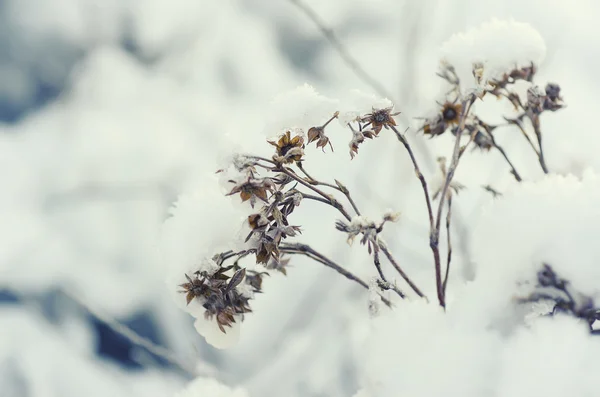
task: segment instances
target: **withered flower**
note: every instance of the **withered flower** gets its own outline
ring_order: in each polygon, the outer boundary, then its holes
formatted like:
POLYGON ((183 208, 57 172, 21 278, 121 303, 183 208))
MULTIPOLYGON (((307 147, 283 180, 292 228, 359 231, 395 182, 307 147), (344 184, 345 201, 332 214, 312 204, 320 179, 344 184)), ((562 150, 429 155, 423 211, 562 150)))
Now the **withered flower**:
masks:
POLYGON ((447 130, 449 126, 458 125, 462 111, 462 106, 460 103, 447 101, 443 104, 440 112, 432 119, 426 120, 422 127, 418 130, 422 130, 425 135, 429 135, 432 137, 442 135, 447 130))
POLYGON ((277 155, 277 160, 286 163, 292 163, 297 161, 301 161, 304 154, 304 140, 301 136, 297 135, 292 138, 290 130, 285 132, 280 138, 277 142, 269 141, 267 142, 276 147, 277 155))
POLYGON ((422 130, 425 135, 430 135, 430 137, 438 136, 442 134, 447 130, 447 126, 442 117, 438 115, 435 119, 426 121, 423 125, 419 130, 422 130))
POLYGON ((186 294, 186 303, 189 304, 194 298, 203 296, 206 290, 206 286, 204 284, 204 279, 200 279, 196 278, 192 279, 186 273, 185 276, 188 282, 183 284, 178 285, 183 289, 179 292, 186 294))
POLYGON ((563 101, 560 95, 560 91, 561 89, 559 85, 552 83, 548 83, 545 88, 546 95, 543 104, 543 110, 555 111, 560 109, 564 107, 563 101))
POLYGON ((247 220, 250 227, 253 231, 256 231, 263 230, 268 226, 269 222, 268 218, 265 215, 261 214, 253 214, 249 216, 248 216, 247 220))
POLYGON ((376 136, 375 132, 372 130, 362 130, 356 131, 349 123, 348 125, 352 132, 353 136, 349 144, 351 158, 353 158, 358 152, 359 145, 364 142, 365 138, 372 139, 376 136))
POLYGON ((260 240, 258 247, 256 251, 256 264, 268 264, 271 259, 278 260, 280 255, 279 244, 281 236, 275 236, 275 238, 266 234, 264 234, 260 240))
POLYGON ((396 123, 393 117, 401 113, 400 112, 392 113, 393 105, 392 107, 381 109, 372 109, 372 113, 367 114, 361 118, 361 122, 366 123, 363 128, 369 126, 377 136, 384 126, 387 130, 391 126, 396 126, 396 123))
POLYGON ((540 114, 544 110, 543 107, 544 101, 546 97, 538 86, 531 86, 527 91, 527 109, 531 111, 535 114, 540 114))
POLYGON ((309 129, 307 133, 308 140, 308 144, 314 141, 317 141, 317 148, 321 147, 324 152, 324 148, 328 143, 333 153, 333 147, 330 140, 325 134, 325 127, 334 119, 338 117, 339 113, 337 110, 330 119, 321 126, 316 126, 309 129))
POLYGON ((460 119, 462 111, 462 106, 460 103, 446 102, 443 106, 441 112, 441 116, 446 125, 457 125, 460 119))
POLYGON ((317 148, 321 147, 324 152, 324 148, 328 143, 333 153, 333 147, 329 138, 325 135, 323 126, 317 127, 311 127, 307 133, 308 139, 309 144, 316 140, 316 146, 317 148))
POLYGON ((208 319, 216 318, 216 321, 220 330, 225 333, 225 327, 231 327, 236 322, 235 315, 246 313, 251 311, 248 304, 249 298, 242 295, 236 288, 245 280, 246 274, 246 269, 239 268, 236 264, 226 267, 222 267, 216 272, 210 275, 203 272, 195 272, 195 278, 193 279, 186 274, 188 282, 180 285, 183 289, 181 292, 186 294, 186 300, 188 304, 195 298, 199 299, 205 311, 204 316, 208 319), (232 269, 237 269, 233 276, 225 274, 232 269))
POLYGON ((478 149, 489 151, 493 146, 493 142, 489 135, 481 131, 477 131, 473 140, 473 142, 476 146, 478 149))
POLYGON ((267 192, 273 192, 274 188, 274 183, 269 178, 257 179, 252 179, 250 178, 245 181, 236 185, 227 195, 227 196, 239 193, 242 200, 244 202, 249 200, 253 209, 258 198, 264 202, 268 203, 267 192))
POLYGON ((258 293, 262 292, 262 286, 263 276, 269 276, 269 273, 267 272, 247 271, 246 277, 245 279, 246 283, 252 287, 253 288, 253 292, 258 293))

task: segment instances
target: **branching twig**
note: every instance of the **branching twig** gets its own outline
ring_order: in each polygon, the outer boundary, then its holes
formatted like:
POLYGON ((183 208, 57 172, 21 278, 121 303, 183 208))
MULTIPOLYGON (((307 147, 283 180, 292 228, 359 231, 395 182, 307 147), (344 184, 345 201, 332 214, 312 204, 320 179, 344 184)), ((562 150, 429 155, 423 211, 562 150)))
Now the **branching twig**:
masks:
POLYGON ((320 189, 314 186, 300 177, 292 171, 287 168, 283 166, 278 166, 275 171, 281 172, 308 188, 312 190, 319 195, 328 201, 330 205, 337 209, 349 222, 353 219, 348 213, 342 204, 337 201, 333 196, 327 194, 320 189))
POLYGON ((316 186, 320 185, 329 187, 338 191, 344 194, 349 202, 353 208, 356 214, 360 216, 361 214, 358 208, 350 194, 349 190, 340 182, 336 180, 336 185, 325 182, 320 181, 311 176, 305 169, 301 162, 297 162, 296 164, 303 174, 308 178, 308 182, 316 186))
POLYGON ((382 270, 379 255, 379 249, 375 245, 373 255, 374 263, 377 270, 381 279, 378 283, 379 287, 385 290, 391 289, 403 299, 407 296, 394 285, 389 282, 386 278, 382 270))
POLYGON ((538 158, 538 161, 544 173, 548 174, 548 169, 546 165, 542 147, 542 136, 539 124, 539 116, 536 123, 527 113, 523 113, 515 119, 505 118, 509 123, 517 126, 522 134, 526 139, 538 158), (521 120, 526 115, 530 120, 533 126, 538 142, 539 150, 535 145, 525 130, 525 129, 521 120))
MULTIPOLYGON (((367 290, 369 289, 369 285, 364 281, 338 264, 331 260, 308 245, 299 243, 282 243, 280 247, 281 253, 292 254, 298 254, 306 256, 336 271, 348 279, 357 283, 367 290)), ((391 302, 383 297, 381 297, 382 301, 387 305, 391 305, 391 302)))

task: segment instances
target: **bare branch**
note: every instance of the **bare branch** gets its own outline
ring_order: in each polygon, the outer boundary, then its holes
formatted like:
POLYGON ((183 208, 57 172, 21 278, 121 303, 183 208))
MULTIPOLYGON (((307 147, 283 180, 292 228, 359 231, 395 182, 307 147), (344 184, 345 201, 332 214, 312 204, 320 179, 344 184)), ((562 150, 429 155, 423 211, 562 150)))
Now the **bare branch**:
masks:
POLYGON ((451 221, 452 199, 451 195, 448 199, 448 206, 446 220, 447 245, 447 257, 446 270, 444 278, 442 287, 444 292, 444 297, 446 292, 449 275, 450 266, 452 257, 451 230, 451 221))
POLYGON ((395 132, 396 136, 406 149, 413 164, 414 170, 417 177, 421 183, 425 198, 427 207, 430 224, 430 233, 433 228, 434 222, 433 213, 430 196, 427 184, 425 179, 420 169, 413 152, 408 142, 404 136, 399 132, 395 126, 391 125, 390 124, 390 128, 395 132))
POLYGON ((394 285, 389 282, 386 278, 382 270, 379 255, 379 249, 375 245, 373 255, 374 263, 377 270, 381 279, 378 285, 381 289, 387 290, 391 289, 403 299, 407 296, 394 285))
POLYGON ((275 171, 281 172, 313 191, 328 201, 330 205, 337 209, 349 222, 353 219, 348 213, 342 204, 338 201, 331 195, 327 194, 320 189, 314 186, 299 176, 291 170, 283 166, 278 166, 275 171))
MULTIPOLYGON (((369 289, 369 285, 357 276, 352 273, 306 244, 296 243, 282 243, 279 247, 282 253, 291 254, 304 255, 336 271, 348 279, 357 283, 367 290, 369 289)), ((381 297, 382 301, 387 305, 391 305, 391 302, 383 297, 381 297)))
POLYGON ((413 290, 419 297, 427 299, 427 298, 413 282, 401 268, 389 250, 384 242, 379 238, 378 246, 393 266, 398 272, 401 276, 409 285, 413 290))

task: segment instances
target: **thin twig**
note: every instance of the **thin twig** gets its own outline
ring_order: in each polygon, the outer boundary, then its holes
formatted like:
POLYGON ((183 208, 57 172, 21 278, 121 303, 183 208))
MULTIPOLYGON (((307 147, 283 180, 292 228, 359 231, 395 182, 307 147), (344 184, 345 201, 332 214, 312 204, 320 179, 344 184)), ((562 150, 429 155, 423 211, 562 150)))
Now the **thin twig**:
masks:
POLYGON ((395 126, 391 125, 389 127, 393 130, 397 137, 397 138, 403 145, 407 151, 412 162, 413 163, 414 171, 422 186, 426 202, 430 224, 430 233, 433 228, 434 222, 433 213, 430 196, 427 184, 425 179, 420 169, 413 152, 406 138, 399 132, 395 126))
POLYGON ((544 173, 547 174, 549 173, 545 160, 544 155, 542 144, 542 134, 540 126, 540 120, 539 115, 533 116, 528 112, 528 116, 534 129, 534 131, 538 141, 539 150, 538 155, 540 165, 544 173))
POLYGON ((379 256, 379 250, 377 246, 375 246, 373 251, 373 258, 375 266, 378 272, 381 279, 379 284, 378 282, 379 287, 386 290, 391 289, 398 294, 401 298, 405 298, 407 296, 403 292, 399 290, 396 286, 390 283, 386 278, 382 270, 381 264, 379 256))
POLYGON ((538 161, 544 173, 547 175, 549 171, 545 162, 542 145, 542 137, 541 130, 539 125, 539 117, 536 119, 538 120, 536 123, 527 113, 523 113, 515 119, 505 118, 508 122, 512 124, 517 126, 532 148, 538 158, 538 161), (538 142, 539 149, 535 147, 535 145, 525 130, 521 118, 526 115, 530 120, 533 126, 538 142))
MULTIPOLYGON (((500 152, 507 163, 511 169, 511 173, 515 178, 518 182, 522 182, 522 179, 516 168, 510 160, 507 155, 504 149, 496 142, 495 138, 492 133, 488 130, 487 135, 490 139, 492 146, 500 152)), ((474 138, 478 131, 474 131, 469 142, 470 143, 474 138)), ((461 150, 461 156, 464 151, 465 150, 461 150)))
MULTIPOLYGON (((283 243, 279 246, 281 253, 292 254, 297 254, 304 255, 336 271, 348 279, 357 283, 368 290, 370 285, 352 273, 306 244, 296 243, 283 243)), ((382 301, 387 305, 391 305, 390 301, 383 297, 381 297, 382 301)))
MULTIPOLYGON (((301 0, 288 0, 300 10, 310 19, 338 53, 344 62, 354 73, 357 77, 371 87, 376 93, 382 97, 386 97, 392 101, 392 103, 397 103, 392 94, 388 91, 360 65, 358 61, 350 55, 350 53, 343 43, 339 40, 333 31, 318 15, 313 9, 301 0)), ((467 256, 469 252, 467 239, 461 239, 460 248, 467 256)), ((421 146, 420 148, 427 157, 433 158, 427 146, 421 146)), ((417 175, 426 191, 426 184, 421 172, 416 169, 417 175)), ((433 229, 433 213, 430 209, 430 219, 431 229, 433 229)), ((455 224, 462 224, 461 220, 455 216, 455 224)), ((406 142, 404 138, 401 139, 399 134, 396 130, 396 134, 400 140, 406 142)), ((412 158, 412 150, 409 150, 412 158)), ((416 164, 414 160, 412 164, 416 164)), ((428 202, 429 207, 431 202, 428 202)))
POLYGON ((511 173, 515 178, 518 182, 522 182, 522 179, 520 175, 513 164, 508 157, 506 153, 502 147, 495 142, 495 140, 492 140, 493 144, 494 147, 501 153, 505 160, 507 162, 511 169, 511 173))
POLYGON ((281 172, 308 188, 312 190, 319 195, 325 199, 329 201, 330 205, 337 209, 349 222, 353 219, 348 213, 342 204, 338 201, 332 196, 327 194, 318 188, 314 186, 300 177, 292 171, 288 169, 283 166, 280 166, 274 170, 281 172))
POLYGON ((447 257, 446 270, 444 278, 442 287, 444 292, 444 296, 445 296, 449 274, 450 267, 452 256, 451 233, 451 221, 452 199, 451 194, 448 198, 448 206, 446 218, 446 223, 447 245, 447 257))
POLYGON ((315 25, 338 53, 342 59, 357 77, 376 91, 378 95, 392 99, 393 99, 393 95, 382 85, 370 75, 350 53, 342 42, 337 37, 333 30, 326 25, 326 24, 312 8, 300 0, 288 0, 305 14, 308 18, 312 20, 315 25))
POLYGON ((427 299, 427 298, 421 291, 412 281, 407 275, 401 268, 387 247, 383 240, 379 239, 378 246, 393 266, 398 272, 401 276, 409 285, 413 290, 419 297, 427 299))
POLYGON ((463 101, 462 109, 463 109, 459 125, 457 129, 456 138, 453 153, 452 160, 446 176, 445 182, 441 191, 440 201, 437 212, 435 227, 430 238, 430 247, 433 253, 435 265, 436 287, 439 302, 441 307, 445 308, 445 297, 442 278, 441 263, 439 252, 439 240, 442 212, 449 188, 460 159, 460 141, 465 125, 466 119, 473 103, 477 97, 473 95, 463 101))
POLYGON ((335 185, 325 182, 320 181, 311 176, 305 169, 301 162, 295 163, 302 172, 309 180, 308 182, 314 185, 318 186, 320 185, 329 187, 338 191, 344 194, 358 216, 362 215, 361 214, 348 189, 340 182, 336 180, 337 185, 335 185))
POLYGON ((307 182, 308 182, 314 185, 320 185, 329 187, 339 191, 341 191, 339 187, 335 185, 325 182, 319 181, 310 175, 305 169, 301 161, 297 161, 299 162, 296 162, 297 167, 301 170, 308 180, 307 182))
POLYGON ((320 202, 331 206, 331 201, 318 196, 317 196, 302 192, 300 192, 303 198, 306 199, 307 199, 320 202))

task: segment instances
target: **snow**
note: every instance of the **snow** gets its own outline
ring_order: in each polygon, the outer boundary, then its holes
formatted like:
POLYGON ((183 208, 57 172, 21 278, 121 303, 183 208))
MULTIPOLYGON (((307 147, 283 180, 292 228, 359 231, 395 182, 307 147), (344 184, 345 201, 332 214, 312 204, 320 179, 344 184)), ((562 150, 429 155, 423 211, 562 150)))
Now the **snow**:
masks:
MULTIPOLYGON (((600 273, 595 260, 600 257, 600 251, 595 243, 594 231, 600 221, 600 211, 597 206, 600 195, 600 181, 595 173, 589 171, 582 179, 572 176, 550 176, 536 183, 525 183, 506 192, 502 200, 495 201, 484 210, 478 225, 473 231, 473 253, 478 283, 477 295, 482 299, 486 296, 509 297, 504 291, 510 291, 517 281, 533 279, 543 263, 549 263, 562 278, 569 279, 575 290, 592 297, 599 297, 600 273), (512 247, 507 250, 502 247, 512 247)), ((498 310, 489 299, 479 301, 478 310, 489 312, 498 310)))
POLYGON ((236 388, 231 388, 220 383, 213 379, 200 377, 195 379, 187 385, 185 389, 178 393, 176 393, 174 397, 203 397, 207 396, 214 397, 248 397, 248 394, 242 389, 238 387, 236 388))
MULTIPOLYGON (((600 172, 599 140, 593 126, 598 94, 592 89, 599 67, 598 3, 584 0, 575 4, 540 0, 507 0, 493 5, 472 0, 455 3, 435 0, 366 2, 357 0, 307 3, 331 26, 352 55, 395 98, 381 99, 345 64, 307 17, 289 2, 236 1, 214 3, 189 0, 140 2, 51 0, 7 0, 0 9, 0 107, 16 106, 19 116, 0 122, 0 217, 0 295, 14 290, 29 298, 63 289, 122 322, 144 312, 152 313, 167 349, 188 360, 208 361, 218 369, 214 377, 249 390, 233 396, 348 397, 363 389, 361 397, 384 395, 436 395, 441 384, 448 395, 508 397, 526 395, 596 395, 591 383, 597 370, 597 342, 588 336, 586 325, 571 318, 539 316, 547 307, 514 308, 515 281, 533 280, 540 261, 548 261, 579 290, 597 299, 595 233, 598 186, 594 174, 600 172), (405 270, 433 301, 435 296, 426 211, 420 187, 407 155, 391 133, 365 143, 352 163, 345 148, 352 135, 344 124, 376 108, 395 106, 402 131, 433 109, 442 84, 434 76, 442 53, 457 66, 465 83, 474 84, 470 67, 474 60, 486 61, 486 78, 532 60, 540 64, 538 83, 559 82, 569 109, 542 117, 545 153, 552 176, 545 178, 519 132, 509 129, 497 136, 528 183, 517 188, 499 153, 465 153, 455 178, 468 187, 454 200, 455 241, 447 314, 421 302, 402 303, 392 312, 380 304, 378 316, 369 317, 368 299, 374 295, 314 262, 294 257, 287 277, 279 274, 264 278, 264 294, 257 294, 242 326, 230 330, 221 344, 214 322, 204 322, 202 306, 195 300, 187 307, 176 285, 185 281, 184 273, 208 264, 213 252, 235 244, 249 210, 224 193, 214 172, 223 167, 220 160, 237 150, 271 157, 273 148, 264 141, 289 127, 306 129, 324 122, 338 109, 341 116, 327 128, 336 153, 306 147, 308 171, 326 180, 342 179, 366 218, 379 220, 385 207, 403 212, 400 223, 384 228, 384 239, 405 270), (495 199, 478 187, 489 183, 506 195, 495 199), (196 329, 215 343, 227 349, 210 347, 196 329), (469 284, 464 277, 470 265, 475 270, 469 284)), ((62 305, 59 310, 74 317, 54 323, 34 304, 1 302, 0 384, 20 395, 145 395, 172 395, 183 387, 185 375, 147 363, 135 373, 96 353, 99 337, 83 314, 62 305)), ((306 201, 293 216, 303 229, 302 239, 368 281, 377 275, 364 246, 347 246, 345 236, 334 231, 335 210, 306 201)), ((452 137, 427 141, 410 129, 407 135, 429 183, 438 171, 434 159, 450 152, 452 137)), ((219 393, 216 381, 205 379, 192 395, 219 393)))
POLYGON ((203 179, 198 181, 197 188, 189 194, 182 195, 171 210, 171 217, 165 221, 160 247, 166 271, 166 284, 168 289, 174 292, 175 299, 185 306, 185 297, 181 294, 176 292, 178 285, 187 282, 185 274, 191 277, 194 272, 204 270, 213 274, 219 267, 210 259, 216 254, 226 251, 236 243, 231 236, 237 236, 248 214, 241 205, 236 205, 232 200, 222 194, 218 179, 215 175, 208 175, 203 179))
POLYGON ((497 78, 516 67, 523 67, 531 64, 540 65, 545 58, 546 50, 546 45, 540 33, 529 24, 517 21, 513 19, 503 20, 493 18, 478 26, 453 35, 441 46, 441 58, 455 68, 460 79, 467 89, 474 87, 474 79, 472 72, 474 63, 483 63, 482 79, 484 83, 492 79, 497 78))
POLYGON ((207 343, 218 349, 226 349, 236 345, 240 337, 241 324, 242 320, 240 316, 236 316, 236 323, 232 324, 232 327, 225 327, 225 334, 220 330, 216 321, 209 319, 205 319, 203 315, 196 318, 194 323, 194 327, 199 334, 204 337, 207 343))

